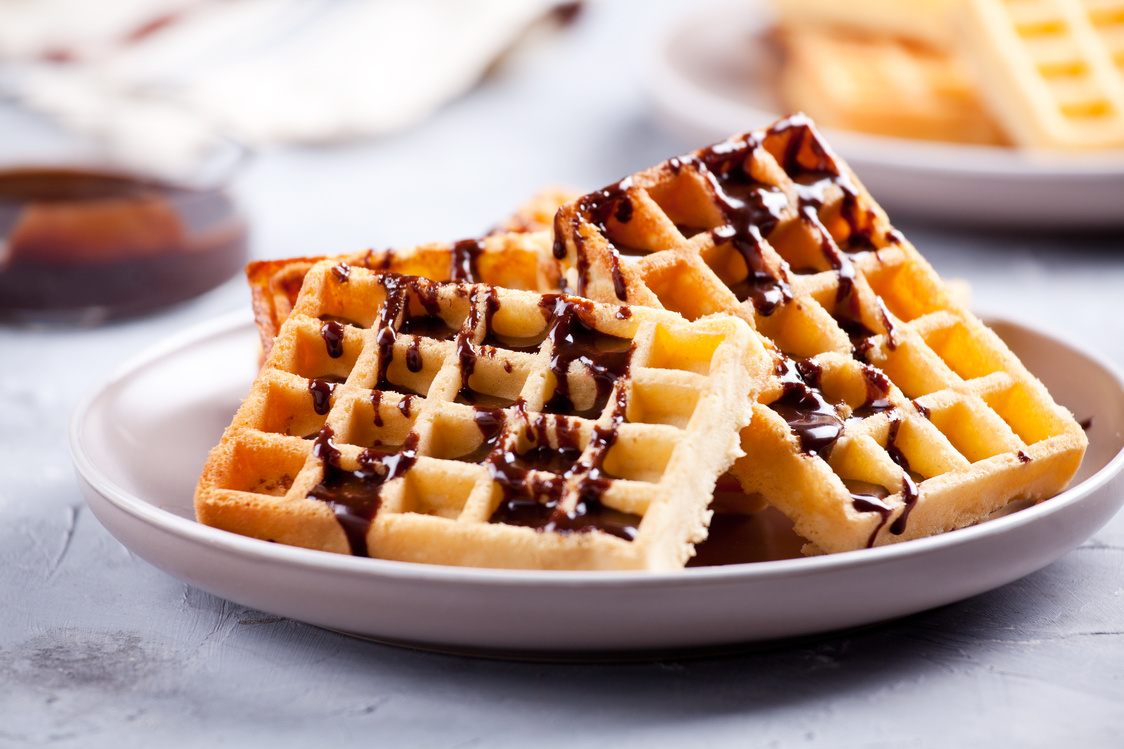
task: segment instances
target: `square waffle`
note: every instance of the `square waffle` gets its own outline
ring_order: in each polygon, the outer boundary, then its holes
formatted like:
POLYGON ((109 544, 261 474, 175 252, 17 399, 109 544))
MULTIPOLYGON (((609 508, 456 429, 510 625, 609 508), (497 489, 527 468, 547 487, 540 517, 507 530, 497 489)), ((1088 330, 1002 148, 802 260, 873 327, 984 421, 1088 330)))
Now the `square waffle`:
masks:
MULTIPOLYGON (((579 196, 574 190, 562 187, 548 187, 535 194, 487 237, 481 240, 470 239, 452 243, 436 243, 401 249, 369 250, 333 258, 350 265, 441 280, 472 283, 478 282, 511 288, 549 292, 559 289, 560 270, 549 249, 549 232, 557 207, 579 196)), ((246 270, 263 351, 267 355, 282 324, 295 305, 305 275, 315 263, 328 258, 319 256, 251 262, 246 270)))
POLYGON ((1014 499, 1039 500, 1059 492, 1075 474, 1087 443, 1082 429, 995 335, 956 300, 928 264, 890 222, 843 161, 828 148, 808 118, 796 114, 769 127, 660 164, 562 207, 556 215, 554 253, 564 264, 567 284, 592 299, 674 310, 692 321, 719 313, 735 314, 753 325, 774 357, 772 376, 753 404, 753 418, 740 437, 745 454, 731 469, 749 495, 757 494, 791 518, 809 553, 845 551, 931 535, 981 521, 1014 499))
POLYGON ((803 110, 824 126, 898 137, 986 144, 1000 144, 1006 140, 979 98, 974 78, 958 54, 900 37, 881 36, 824 28, 784 25, 776 32, 785 58, 779 81, 781 98, 792 111, 803 110))
MULTIPOLYGON (((533 233, 511 232, 494 234, 479 240, 471 239, 450 243, 433 243, 402 249, 369 250, 331 258, 350 266, 425 277, 433 280, 472 283, 480 282, 517 289, 549 291, 559 288, 560 271, 550 252, 551 240, 548 230, 533 233)), ((315 264, 329 258, 321 257, 300 257, 249 263, 246 269, 256 321, 264 354, 268 355, 278 332, 295 305, 306 275, 315 264)))
POLYGON ((850 0, 844 4, 836 0, 769 0, 770 4, 776 12, 782 24, 791 28, 826 28, 856 30, 875 35, 898 37, 920 42, 941 49, 951 49, 956 45, 951 18, 960 0, 850 0))
POLYGON ((245 402, 210 457, 197 487, 195 506, 199 522, 257 538, 334 552, 435 564, 551 569, 664 569, 682 567, 704 535, 715 482, 739 454, 739 431, 748 422, 753 390, 765 383, 771 359, 745 322, 728 316, 690 322, 669 312, 464 283, 445 283, 326 260, 305 275, 302 290, 245 402))
POLYGON ((1016 144, 1044 148, 1110 148, 1124 146, 1124 3, 1119 0, 969 0, 964 13, 964 48, 975 64, 980 89, 998 119, 1016 144))

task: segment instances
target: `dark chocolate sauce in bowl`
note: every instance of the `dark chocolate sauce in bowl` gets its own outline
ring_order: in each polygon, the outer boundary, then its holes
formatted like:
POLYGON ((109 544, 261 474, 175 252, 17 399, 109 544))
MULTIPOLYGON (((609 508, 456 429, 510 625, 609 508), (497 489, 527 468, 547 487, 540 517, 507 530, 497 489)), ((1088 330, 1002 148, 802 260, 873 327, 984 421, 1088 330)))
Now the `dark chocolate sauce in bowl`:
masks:
POLYGON ((198 189, 126 173, 52 167, 0 168, 0 320, 36 323, 87 324, 145 313, 197 296, 238 274, 248 260, 246 222, 230 193, 224 188, 198 189))

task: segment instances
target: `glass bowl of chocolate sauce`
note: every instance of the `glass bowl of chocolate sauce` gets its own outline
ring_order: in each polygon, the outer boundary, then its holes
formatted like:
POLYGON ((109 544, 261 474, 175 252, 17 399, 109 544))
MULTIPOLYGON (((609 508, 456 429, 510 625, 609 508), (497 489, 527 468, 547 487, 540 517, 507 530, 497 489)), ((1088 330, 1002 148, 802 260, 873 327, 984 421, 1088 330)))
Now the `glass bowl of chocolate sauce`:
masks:
POLYGON ((144 314, 193 298, 220 285, 240 271, 248 260, 248 225, 233 195, 233 181, 249 157, 246 148, 182 114, 171 128, 167 116, 146 133, 124 133, 67 121, 65 117, 7 110, 0 113, 7 134, 0 145, 0 321, 9 324, 90 325, 144 314))

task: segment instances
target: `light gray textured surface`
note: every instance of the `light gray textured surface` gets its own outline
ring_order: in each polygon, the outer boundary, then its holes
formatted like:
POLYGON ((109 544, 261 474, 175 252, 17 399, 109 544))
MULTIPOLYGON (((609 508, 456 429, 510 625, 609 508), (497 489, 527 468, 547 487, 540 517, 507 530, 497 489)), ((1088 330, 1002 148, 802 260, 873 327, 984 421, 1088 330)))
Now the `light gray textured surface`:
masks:
MULTIPOLYGON (((181 584, 131 555, 96 522, 79 496, 66 446, 67 420, 80 395, 98 376, 141 348, 198 321, 249 305, 242 283, 236 280, 199 300, 151 317, 85 331, 0 329, 0 745, 148 747, 161 743, 188 746, 381 745, 431 747, 554 745, 625 746, 1119 746, 1124 729, 1124 516, 1119 516, 1086 544, 1039 573, 975 599, 878 627, 777 650, 706 659, 632 664, 570 665, 496 662, 416 652, 369 643, 227 603, 181 584)), ((699 144, 678 142, 650 121, 639 86, 638 60, 653 32, 678 11, 667 3, 650 6, 615 2, 592 5, 568 36, 517 60, 478 90, 413 132, 372 144, 262 154, 242 185, 255 228, 254 255, 262 257, 345 251, 476 235, 547 181, 592 188, 699 144)), ((971 280, 977 305, 1061 334, 1124 366, 1124 235, 993 234, 898 222, 942 274, 971 280)))

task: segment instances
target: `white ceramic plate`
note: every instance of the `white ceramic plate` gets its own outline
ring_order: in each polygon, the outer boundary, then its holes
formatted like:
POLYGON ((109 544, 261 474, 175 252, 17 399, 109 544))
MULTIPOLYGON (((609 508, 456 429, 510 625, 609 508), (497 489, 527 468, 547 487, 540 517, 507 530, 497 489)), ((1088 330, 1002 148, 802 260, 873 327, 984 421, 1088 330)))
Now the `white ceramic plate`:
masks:
POLYGON ((209 448, 216 443, 256 374, 257 336, 252 323, 241 316, 223 318, 170 339, 124 364, 86 396, 71 419, 70 443, 80 485, 94 514, 113 535, 139 556, 189 584, 235 602, 337 630, 391 642, 445 650, 563 657, 595 653, 615 657, 796 638, 879 622, 956 601, 1012 581, 1045 566, 1090 537, 1118 510, 1124 498, 1118 475, 1124 463, 1124 384, 1110 366, 1039 332, 999 321, 994 326, 1019 356, 1081 420, 1092 416, 1089 453, 1073 488, 1044 503, 974 527, 927 539, 831 556, 690 569, 673 573, 535 572, 452 568, 358 558, 272 544, 203 526, 193 521, 192 492, 209 448))
MULTIPOLYGON (((875 198, 895 217, 910 215, 945 222, 1017 227, 1100 228, 1124 226, 1124 149, 1077 154, 1031 153, 1010 148, 949 144, 870 135, 827 129, 824 137, 846 159, 875 198)), ((780 117, 783 110, 774 91, 776 59, 761 35, 773 21, 758 2, 710 7, 696 12, 676 24, 658 43, 645 71, 649 96, 660 119, 692 142, 701 145, 768 124, 780 117)))

